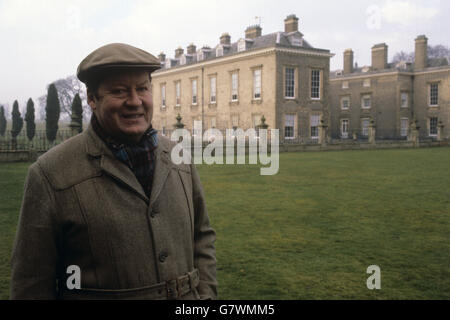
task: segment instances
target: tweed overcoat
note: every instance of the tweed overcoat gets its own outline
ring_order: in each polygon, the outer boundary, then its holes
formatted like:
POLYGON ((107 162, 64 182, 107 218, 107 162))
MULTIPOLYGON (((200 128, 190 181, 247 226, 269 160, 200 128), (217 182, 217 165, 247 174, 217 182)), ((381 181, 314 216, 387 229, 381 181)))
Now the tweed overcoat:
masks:
MULTIPOLYGON (((111 299, 125 297, 135 299, 152 298, 141 289, 178 278, 195 269, 199 271, 199 285, 182 299, 216 299, 217 291, 215 247, 215 233, 210 225, 200 180, 194 165, 185 164, 175 165, 169 156, 174 144, 164 137, 158 136, 158 146, 155 151, 155 171, 151 194, 149 199, 132 171, 123 163, 116 159, 111 151, 90 125, 84 132, 49 150, 30 166, 24 189, 24 195, 11 262, 11 299, 67 299, 86 298, 82 293, 84 288, 109 291, 111 299), (81 273, 81 290, 68 290, 65 283, 71 274, 67 269, 71 265, 79 266, 81 273)), ((95 294, 88 297, 95 298, 95 294)))

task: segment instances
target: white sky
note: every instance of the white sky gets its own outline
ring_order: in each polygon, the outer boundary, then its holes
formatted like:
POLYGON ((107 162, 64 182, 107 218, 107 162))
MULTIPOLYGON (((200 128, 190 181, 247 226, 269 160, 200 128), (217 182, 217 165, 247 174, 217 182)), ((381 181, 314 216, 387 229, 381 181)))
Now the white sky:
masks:
POLYGON ((261 25, 263 34, 284 30, 284 18, 290 14, 296 14, 299 19, 299 29, 309 43, 318 48, 328 49, 337 55, 331 59, 331 70, 342 68, 342 53, 347 47, 355 51, 355 60, 361 66, 371 64, 371 46, 385 41, 389 47, 389 61, 397 51, 413 52, 416 35, 426 34, 431 45, 442 44, 450 48, 450 0, 364 0, 360 1, 346 0, 337 1, 329 0, 308 1, 304 0, 228 0, 224 1, 202 0, 149 0, 145 1, 99 0, 60 1, 54 0, 0 0, 0 103, 10 107, 15 99, 19 100, 20 109, 24 110, 26 101, 31 96, 37 105, 37 97, 45 94, 47 85, 53 81, 74 74, 80 61, 94 49, 111 42, 124 42, 147 50, 156 56, 162 51, 173 58, 176 47, 181 46, 185 49, 191 42, 200 47, 204 45, 215 46, 219 41, 220 34, 229 32, 232 43, 244 36, 245 27, 257 23, 256 17, 261 17, 261 25))

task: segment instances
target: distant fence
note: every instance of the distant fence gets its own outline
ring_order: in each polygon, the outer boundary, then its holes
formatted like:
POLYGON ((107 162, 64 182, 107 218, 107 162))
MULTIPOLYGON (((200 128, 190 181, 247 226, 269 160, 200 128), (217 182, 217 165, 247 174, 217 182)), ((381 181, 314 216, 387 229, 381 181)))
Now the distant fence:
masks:
MULTIPOLYGON (((286 139, 280 138, 279 145, 279 152, 296 152, 319 151, 357 150, 380 149, 414 148, 421 147, 439 147, 450 146, 450 140, 437 141, 434 139, 421 139, 418 144, 414 142, 405 140, 376 140, 374 144, 365 139, 354 140, 350 139, 330 139, 325 143, 321 143, 316 139, 298 137, 294 139, 286 139)), ((14 145, 10 132, 3 137, 0 136, 0 162, 31 161, 35 161, 37 157, 44 153, 52 147, 71 137, 71 130, 59 130, 55 142, 51 143, 47 140, 45 130, 36 130, 35 137, 30 141, 27 139, 25 130, 17 136, 17 144, 14 145)), ((203 136, 202 149, 215 139, 219 139, 221 137, 203 136)), ((223 153, 225 156, 226 150, 225 131, 222 131, 223 145, 224 146, 223 153)), ((160 131, 158 132, 170 139, 172 131, 166 130, 165 132, 160 131)), ((192 153, 196 147, 194 140, 195 135, 191 133, 192 153)), ((268 152, 271 152, 270 129, 268 135, 268 152)), ((248 138, 247 137, 246 152, 248 155, 249 149, 248 138)), ((235 151, 237 146, 235 142, 235 151)))
POLYGON ((11 131, 7 131, 4 136, 0 136, 0 151, 20 151, 27 150, 46 151, 55 145, 60 143, 65 140, 71 137, 71 130, 58 130, 55 141, 52 143, 49 142, 46 136, 46 130, 36 130, 35 133, 34 138, 30 141, 27 136, 25 130, 22 130, 16 138, 14 143, 11 131))

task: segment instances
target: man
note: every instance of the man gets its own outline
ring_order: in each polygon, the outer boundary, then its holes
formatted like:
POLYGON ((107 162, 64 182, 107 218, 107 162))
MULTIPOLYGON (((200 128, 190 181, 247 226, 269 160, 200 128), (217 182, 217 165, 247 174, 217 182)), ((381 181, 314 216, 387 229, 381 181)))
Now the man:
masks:
POLYGON ((216 299, 217 292, 215 247, 215 231, 210 227, 202 187, 194 165, 174 165, 170 158, 172 143, 165 138, 157 135, 151 124, 153 108, 151 92, 151 73, 160 67, 158 59, 143 50, 124 44, 109 44, 96 50, 86 57, 78 67, 77 77, 87 85, 88 102, 93 112, 89 128, 84 132, 51 149, 38 159, 29 169, 12 259, 11 299, 216 299), (81 286, 77 287, 77 269, 80 275, 81 286))

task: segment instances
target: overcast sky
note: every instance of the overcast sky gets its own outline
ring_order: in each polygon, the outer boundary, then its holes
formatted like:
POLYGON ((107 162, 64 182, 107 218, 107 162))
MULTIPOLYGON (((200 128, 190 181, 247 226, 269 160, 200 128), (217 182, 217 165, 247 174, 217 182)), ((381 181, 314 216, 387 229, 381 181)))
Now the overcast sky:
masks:
POLYGON ((80 61, 94 49, 111 42, 124 42, 141 48, 157 55, 162 51, 172 57, 177 46, 185 48, 192 42, 199 47, 204 45, 215 46, 219 41, 220 34, 229 32, 233 43, 244 36, 245 27, 261 22, 263 34, 284 30, 284 18, 290 14, 296 14, 299 19, 299 29, 310 44, 318 48, 328 49, 336 55, 331 60, 331 70, 342 68, 342 53, 347 47, 355 51, 355 60, 360 66, 371 64, 371 47, 375 44, 385 42, 389 47, 389 60, 400 50, 410 52, 414 50, 414 39, 421 34, 427 35, 430 45, 442 44, 450 48, 450 0, 383 0, 379 1, 327 0, 306 1, 302 0, 228 0, 224 1, 202 0, 149 0, 145 1, 99 0, 60 1, 52 0, 0 0, 0 103, 11 106, 15 99, 19 100, 20 108, 24 109, 26 100, 31 96, 37 105, 37 97, 45 94, 47 85, 53 81, 74 74, 80 61))

